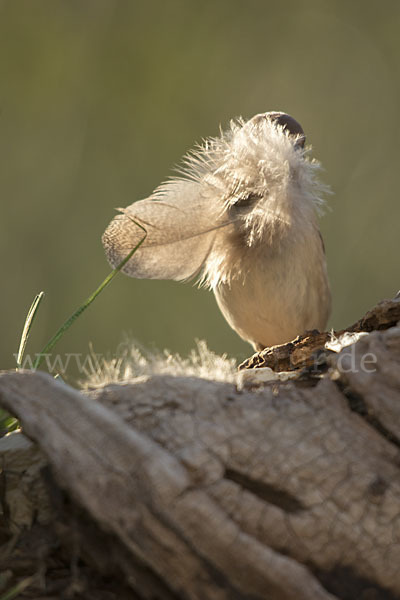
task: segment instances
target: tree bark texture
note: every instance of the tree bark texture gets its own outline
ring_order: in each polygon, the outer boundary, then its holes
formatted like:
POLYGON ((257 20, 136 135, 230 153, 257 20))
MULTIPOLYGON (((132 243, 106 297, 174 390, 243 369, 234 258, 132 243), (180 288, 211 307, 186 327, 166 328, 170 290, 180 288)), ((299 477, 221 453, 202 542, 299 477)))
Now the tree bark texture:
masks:
MULTIPOLYGON (((311 370, 309 353, 304 361, 283 363, 286 370, 299 369, 295 380, 272 380, 264 384, 247 377, 244 385, 165 375, 142 378, 82 393, 40 372, 5 372, 0 375, 0 405, 19 418, 24 432, 10 435, 0 440, 0 457, 3 462, 1 552, 2 568, 13 582, 30 570, 33 580, 24 597, 50 598, 55 565, 64 565, 63 591, 51 597, 219 600, 321 600, 400 599, 400 356, 399 297, 371 311, 363 326, 368 334, 338 351, 326 350, 317 332, 307 334, 319 359, 311 370), (28 571, 17 566, 22 555, 28 571), (26 545, 29 535, 40 544, 26 545), (96 577, 97 593, 88 580, 96 577)), ((264 366, 268 350, 249 360, 252 367, 264 366)), ((271 352, 295 352, 299 340, 288 350, 276 349, 271 352)))

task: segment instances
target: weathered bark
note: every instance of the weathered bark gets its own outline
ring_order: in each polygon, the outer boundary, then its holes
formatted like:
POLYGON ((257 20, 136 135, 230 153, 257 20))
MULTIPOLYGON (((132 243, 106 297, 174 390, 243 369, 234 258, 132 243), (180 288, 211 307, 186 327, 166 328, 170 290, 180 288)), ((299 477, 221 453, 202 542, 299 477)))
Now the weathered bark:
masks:
POLYGON ((271 347, 256 353, 241 364, 238 369, 259 368, 268 367, 276 371, 287 371, 314 366, 315 352, 324 351, 326 343, 334 336, 338 338, 346 333, 353 333, 368 332, 387 329, 396 325, 400 318, 400 291, 394 300, 383 300, 375 307, 354 324, 343 330, 331 332, 325 332, 311 331, 299 336, 294 340, 285 344, 271 347))
MULTIPOLYGON (((115 597, 137 598, 318 600, 363 598, 400 599, 400 328, 390 318, 386 330, 374 331, 337 353, 323 353, 324 369, 290 382, 275 381, 256 387, 170 376, 153 376, 122 385, 112 385, 84 394, 42 373, 5 373, 0 376, 0 404, 21 419, 24 434, 36 443, 16 451, 2 450, 5 478, 3 501, 8 531, 39 525, 51 534, 51 547, 61 543, 65 557, 82 558, 82 564, 124 586, 115 597), (16 489, 25 495, 27 471, 15 466, 29 455, 35 465, 48 465, 46 477, 35 472, 36 493, 22 519, 12 499, 16 489)), ((15 558, 9 546, 3 554, 12 570, 15 558)), ((398 310, 399 300, 390 302, 390 314, 398 310)), ((101 597, 78 590, 78 598, 101 597)), ((43 560, 50 573, 46 557, 55 555, 48 548, 43 560)))

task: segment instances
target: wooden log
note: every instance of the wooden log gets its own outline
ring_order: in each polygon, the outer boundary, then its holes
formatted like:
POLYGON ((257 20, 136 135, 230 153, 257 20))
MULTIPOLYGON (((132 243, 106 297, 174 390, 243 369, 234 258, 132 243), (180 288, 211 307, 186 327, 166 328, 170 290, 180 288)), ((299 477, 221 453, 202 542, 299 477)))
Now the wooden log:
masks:
MULTIPOLYGON (((34 441, 28 452, 39 452, 49 470, 47 480, 48 499, 39 506, 49 503, 44 522, 71 561, 78 545, 80 560, 95 572, 124 587, 118 597, 176 599, 322 600, 370 598, 392 600, 400 597, 400 328, 393 324, 393 304, 388 329, 373 332, 338 352, 326 355, 328 368, 318 376, 285 382, 277 381, 255 388, 191 377, 153 376, 82 393, 39 372, 2 373, 0 377, 0 405, 21 419, 24 435, 34 441)), ((9 450, 0 448, 6 478, 2 500, 10 515, 13 502, 8 480, 13 461, 9 450)), ((14 555, 10 550, 7 565, 12 572, 14 555)))

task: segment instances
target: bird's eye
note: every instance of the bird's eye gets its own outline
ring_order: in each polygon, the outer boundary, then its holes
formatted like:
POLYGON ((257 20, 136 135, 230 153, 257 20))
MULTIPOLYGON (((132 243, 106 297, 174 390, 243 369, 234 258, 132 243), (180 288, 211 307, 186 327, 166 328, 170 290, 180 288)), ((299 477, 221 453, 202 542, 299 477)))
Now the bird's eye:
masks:
POLYGON ((252 207, 256 202, 262 198, 261 194, 251 193, 250 194, 244 197, 240 198, 234 203, 233 208, 243 208, 252 207))

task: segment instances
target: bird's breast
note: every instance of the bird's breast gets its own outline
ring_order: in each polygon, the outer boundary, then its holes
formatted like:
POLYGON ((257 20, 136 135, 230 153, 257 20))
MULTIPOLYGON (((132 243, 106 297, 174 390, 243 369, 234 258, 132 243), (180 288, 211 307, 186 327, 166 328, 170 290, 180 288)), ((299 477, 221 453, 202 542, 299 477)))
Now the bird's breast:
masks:
POLYGON ((287 342, 307 330, 315 329, 324 330, 330 311, 330 295, 325 258, 319 233, 316 229, 310 236, 285 245, 278 251, 272 252, 270 248, 261 246, 245 249, 241 258, 240 270, 230 280, 215 287, 214 292, 221 311, 232 328, 244 339, 258 349, 287 342))

